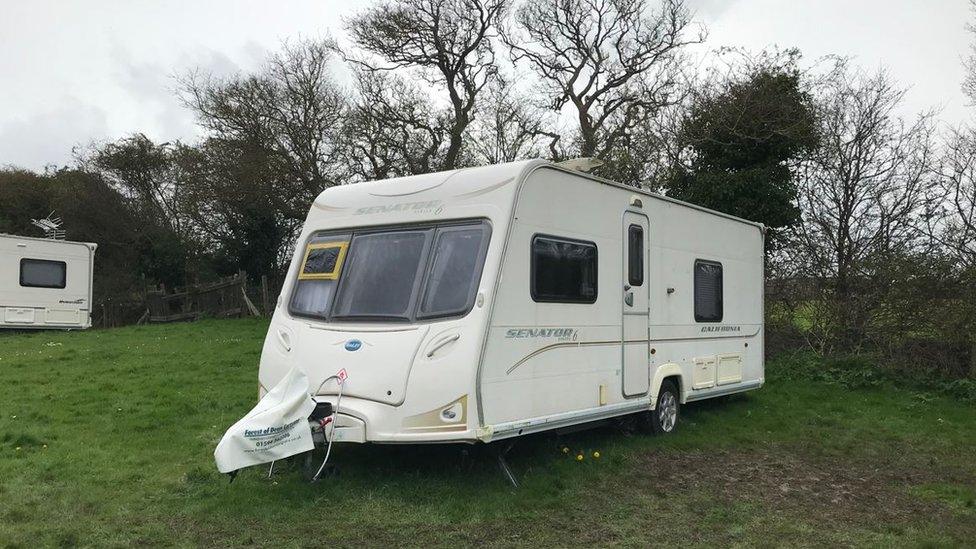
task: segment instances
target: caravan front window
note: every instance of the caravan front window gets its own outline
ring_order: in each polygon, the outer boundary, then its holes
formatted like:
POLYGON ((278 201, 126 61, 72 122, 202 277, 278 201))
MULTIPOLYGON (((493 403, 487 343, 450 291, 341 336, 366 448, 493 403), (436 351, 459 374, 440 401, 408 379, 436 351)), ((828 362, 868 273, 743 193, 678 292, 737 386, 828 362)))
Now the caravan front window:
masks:
POLYGON ((395 232, 358 235, 353 237, 352 251, 347 274, 342 284, 334 313, 334 317, 382 317, 398 319, 408 318, 412 299, 431 231, 395 231, 395 232))
POLYGON ((313 237, 307 244, 299 270, 298 280, 292 299, 290 308, 294 313, 312 316, 321 316, 326 314, 331 306, 338 278, 344 263, 351 234, 313 237))
POLYGON ((425 318, 450 315, 462 313, 471 307, 480 277, 481 264, 488 242, 486 225, 482 224, 475 226, 444 228, 439 230, 433 252, 432 263, 425 286, 418 316, 425 318))
POLYGON ((466 222, 431 226, 390 229, 368 229, 340 235, 316 235, 308 242, 289 310, 296 315, 341 320, 413 320, 462 315, 472 308, 488 244, 489 227, 486 222, 466 222))

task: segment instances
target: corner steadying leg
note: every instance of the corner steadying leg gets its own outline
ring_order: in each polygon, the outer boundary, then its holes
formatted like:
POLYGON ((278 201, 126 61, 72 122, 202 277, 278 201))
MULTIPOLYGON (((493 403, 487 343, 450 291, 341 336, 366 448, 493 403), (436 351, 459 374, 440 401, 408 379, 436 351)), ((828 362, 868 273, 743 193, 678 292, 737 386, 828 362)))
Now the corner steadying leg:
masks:
POLYGON ((513 473, 505 460, 505 456, 512 448, 515 444, 515 440, 508 441, 503 449, 496 452, 497 460, 499 466, 501 470, 506 477, 515 488, 519 488, 519 484, 513 473))

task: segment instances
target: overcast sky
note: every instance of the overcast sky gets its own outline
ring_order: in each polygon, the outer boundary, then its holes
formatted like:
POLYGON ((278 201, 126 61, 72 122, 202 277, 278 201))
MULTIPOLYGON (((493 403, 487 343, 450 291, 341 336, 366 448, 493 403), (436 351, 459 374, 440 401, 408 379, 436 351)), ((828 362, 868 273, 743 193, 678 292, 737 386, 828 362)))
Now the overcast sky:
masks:
MULTIPOLYGON (((118 138, 138 130, 159 141, 196 138, 193 116, 176 100, 172 76, 196 68, 220 74, 252 70, 284 39, 297 36, 318 37, 330 32, 341 39, 341 20, 370 3, 364 0, 296 0, 116 1, 0 0, 0 163, 41 170, 45 165, 70 163, 74 146, 118 138)), ((735 46, 757 51, 770 46, 798 47, 809 61, 828 54, 852 55, 856 63, 870 69, 887 66, 902 84, 910 87, 905 106, 906 114, 937 106, 945 123, 955 124, 968 120, 972 114, 960 89, 963 73, 961 62, 971 40, 964 27, 971 18, 967 0, 688 0, 698 19, 709 31, 707 47, 735 46)))

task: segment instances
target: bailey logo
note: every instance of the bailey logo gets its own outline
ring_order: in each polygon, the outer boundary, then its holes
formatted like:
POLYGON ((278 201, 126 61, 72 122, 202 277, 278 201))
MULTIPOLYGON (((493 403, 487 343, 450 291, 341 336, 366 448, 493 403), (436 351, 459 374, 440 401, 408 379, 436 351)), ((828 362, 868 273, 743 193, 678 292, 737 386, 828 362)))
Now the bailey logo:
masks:
POLYGON ((351 339, 346 341, 344 347, 348 351, 353 352, 359 350, 362 346, 362 341, 355 339, 351 339))

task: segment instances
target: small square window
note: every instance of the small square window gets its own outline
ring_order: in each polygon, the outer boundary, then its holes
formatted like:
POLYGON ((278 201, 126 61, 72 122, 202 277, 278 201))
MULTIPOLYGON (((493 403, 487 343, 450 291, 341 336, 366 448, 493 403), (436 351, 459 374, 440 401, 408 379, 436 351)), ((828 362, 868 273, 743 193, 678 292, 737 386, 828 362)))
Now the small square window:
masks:
POLYGON ((298 280, 336 280, 341 270, 348 246, 348 242, 329 242, 308 244, 298 280))

